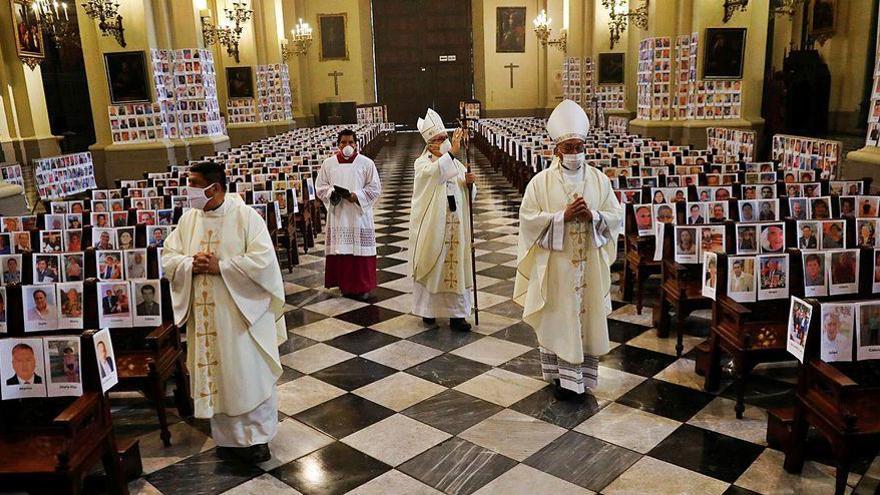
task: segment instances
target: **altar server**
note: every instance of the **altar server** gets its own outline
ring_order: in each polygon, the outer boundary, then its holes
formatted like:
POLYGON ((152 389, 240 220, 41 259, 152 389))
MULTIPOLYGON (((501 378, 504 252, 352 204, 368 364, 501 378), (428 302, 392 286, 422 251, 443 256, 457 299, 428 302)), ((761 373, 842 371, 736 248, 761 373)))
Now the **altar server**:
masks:
POLYGON ((606 318, 611 311, 610 288, 610 267, 617 257, 617 241, 623 225, 623 211, 605 174, 585 162, 585 142, 589 129, 589 121, 583 109, 572 100, 564 100, 553 111, 547 123, 547 131, 556 144, 552 164, 532 179, 528 185, 520 209, 520 227, 514 300, 524 307, 523 320, 536 330, 544 379, 555 383, 557 397, 561 399, 573 398, 598 385, 598 358, 609 351, 609 339, 606 318))
POLYGON ((344 296, 364 300, 377 285, 376 272, 376 240, 372 208, 382 192, 379 176, 373 160, 357 152, 357 136, 351 129, 340 131, 337 138, 338 150, 336 154, 324 160, 315 183, 317 196, 325 205, 328 212, 327 216, 325 288, 339 287, 344 296))
MULTIPOLYGON (((437 317, 450 318, 450 328, 467 332, 472 326, 465 319, 470 315, 473 303, 472 291, 473 287, 472 255, 470 247, 471 237, 469 218, 468 187, 473 185, 475 178, 454 155, 459 152, 463 135, 460 129, 455 131, 450 142, 441 117, 430 108, 424 119, 419 118, 417 126, 427 145, 414 164, 415 172, 409 239, 413 285, 413 314, 421 316, 426 324, 433 325, 437 317)), ((474 186, 472 194, 477 193, 474 186)))

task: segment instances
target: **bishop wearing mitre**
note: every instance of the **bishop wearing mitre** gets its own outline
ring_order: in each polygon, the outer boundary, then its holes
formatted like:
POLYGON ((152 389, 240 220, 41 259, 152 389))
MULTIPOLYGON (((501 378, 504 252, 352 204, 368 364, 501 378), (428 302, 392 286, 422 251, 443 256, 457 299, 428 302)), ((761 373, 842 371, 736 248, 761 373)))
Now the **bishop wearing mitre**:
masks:
POLYGON ((236 194, 226 194, 226 178, 223 167, 213 162, 203 162, 190 167, 188 194, 191 207, 180 219, 177 227, 166 239, 162 256, 163 272, 170 282, 175 324, 187 326, 187 358, 196 417, 210 419, 212 437, 218 446, 217 454, 221 459, 258 463, 271 459, 268 444, 277 432, 277 400, 275 382, 282 372, 277 346, 287 339, 283 316, 284 290, 275 250, 264 220, 236 194))
POLYGON ((598 358, 610 349, 606 317, 611 312, 610 287, 610 267, 617 257, 617 240, 622 228, 623 211, 607 176, 585 162, 585 143, 589 129, 589 121, 583 109, 572 100, 564 100, 554 109, 547 123, 547 132, 555 144, 554 159, 548 168, 535 175, 528 185, 520 209, 520 226, 514 300, 524 307, 523 320, 535 329, 539 345, 543 378, 555 384, 555 394, 560 400, 575 398, 598 385, 598 358))
MULTIPOLYGON (((425 324, 434 325, 437 318, 449 318, 452 330, 468 331, 472 327, 466 320, 470 315, 473 304, 472 290, 473 280, 470 223, 470 208, 468 200, 468 188, 474 184, 474 177, 454 155, 459 151, 463 137, 461 129, 456 129, 450 142, 442 118, 434 110, 428 109, 425 119, 418 119, 417 128, 428 145, 414 163, 415 175, 411 212, 409 241, 413 282, 413 314, 422 317, 425 324)), ((475 186, 470 194, 477 193, 475 186)))

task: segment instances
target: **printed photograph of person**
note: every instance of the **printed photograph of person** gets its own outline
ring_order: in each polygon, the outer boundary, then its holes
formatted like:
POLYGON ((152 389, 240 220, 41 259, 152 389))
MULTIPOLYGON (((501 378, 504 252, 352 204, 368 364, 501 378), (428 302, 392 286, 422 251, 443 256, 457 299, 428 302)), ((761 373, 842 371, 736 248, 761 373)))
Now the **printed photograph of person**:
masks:
POLYGON ((109 228, 110 226, 109 214, 105 212, 91 212, 91 225, 95 228, 109 228))
POLYGON ((55 230, 59 231, 64 229, 65 222, 64 221, 64 214, 46 214, 44 217, 44 230, 48 231, 55 230))
POLYGON ((758 200, 758 221, 774 221, 778 220, 778 200, 772 199, 765 200, 758 200))
POLYGON ((789 198, 789 207, 791 215, 789 215, 797 220, 804 220, 809 218, 808 212, 806 206, 807 199, 803 198, 789 198))
POLYGON ((128 212, 122 211, 116 212, 111 212, 111 222, 113 227, 126 227, 128 223, 128 212))
POLYGON ((149 246, 163 247, 165 239, 170 231, 170 227, 160 226, 148 226, 146 230, 148 241, 149 246))
POLYGON ((12 252, 12 240, 11 233, 0 233, 0 255, 11 254, 12 252))
POLYGON ((788 297, 788 255, 758 255, 759 270, 758 285, 759 291, 758 296, 758 300, 781 298, 788 297))
POLYGON ((860 196, 858 202, 859 204, 857 216, 866 217, 878 217, 878 204, 880 204, 880 197, 860 196))
POLYGON ((739 201, 738 205, 739 207, 739 218, 741 222, 754 222, 758 220, 755 214, 757 203, 756 201, 739 201))
POLYGON ((156 219, 157 221, 157 225, 164 226, 171 226, 173 223, 173 209, 157 209, 157 215, 156 219))
POLYGON ((687 210, 689 213, 687 219, 687 225, 697 225, 705 223, 705 210, 706 204, 702 203, 688 203, 687 210))
POLYGON ((697 228, 693 227, 675 227, 675 260, 679 263, 697 263, 698 259, 697 246, 696 242, 697 228))
POLYGON ((81 361, 80 342, 78 338, 68 337, 48 337, 43 340, 48 378, 48 396, 80 395, 82 393, 81 386, 81 361))
POLYGON ((654 215, 654 223, 662 223, 675 224, 676 220, 675 211, 672 205, 668 204, 662 204, 658 205, 653 205, 654 215))
POLYGON ((720 187, 715 190, 714 200, 719 201, 727 201, 731 196, 731 188, 727 187, 720 187))
POLYGON ((840 209, 840 213, 842 217, 855 217, 855 197, 840 197, 839 200, 840 209))
POLYGON ((103 282, 98 284, 104 295, 102 299, 102 307, 104 315, 116 315, 123 316, 129 314, 130 310, 129 305, 129 296, 128 285, 124 283, 107 283, 103 282))
POLYGON ((123 269, 121 263, 122 253, 119 251, 96 251, 96 257, 98 261, 98 280, 123 280, 123 269))
POLYGON ((3 277, 2 277, 4 285, 8 285, 21 282, 21 259, 22 255, 18 254, 14 255, 6 255, 0 256, 0 268, 2 268, 3 277))
POLYGON ((13 233, 14 245, 14 249, 16 253, 29 253, 32 251, 31 238, 30 233, 26 231, 18 231, 13 233))
POLYGON ((135 245, 135 229, 132 227, 125 227, 116 229, 117 239, 117 243, 118 249, 123 250, 134 249, 135 245))
POLYGON ((36 331, 51 330, 57 328, 57 306, 56 302, 55 285, 37 285, 23 286, 22 291, 23 302, 25 306, 24 310, 25 328, 26 331, 36 331))
POLYGON ((852 356, 854 317, 854 308, 852 304, 845 304, 823 303, 821 309, 821 322, 822 336, 820 350, 822 360, 827 362, 844 361, 852 361, 852 356))
POLYGON ((101 229, 95 228, 92 232, 93 246, 97 250, 103 250, 116 249, 115 236, 115 232, 109 228, 101 229))
POLYGON ((841 249, 845 247, 845 222, 842 220, 826 221, 828 220, 822 222, 822 227, 821 244, 823 249, 841 249))
POLYGON ((736 229, 737 237, 737 254, 757 254, 758 250, 757 240, 758 236, 758 225, 737 225, 736 229))
POLYGON ((803 362, 805 345, 810 327, 813 307, 797 297, 792 297, 791 305, 788 323, 788 331, 787 348, 788 352, 795 356, 799 361, 803 362))
POLYGON ((755 283, 754 258, 746 257, 728 257, 728 295, 735 300, 739 302, 747 302, 754 301, 756 296, 755 283))
POLYGON ((60 302, 60 316, 63 318, 82 318, 83 314, 82 297, 83 292, 82 283, 75 282, 73 283, 65 283, 57 285, 58 293, 58 299, 60 302))
POLYGON ((811 297, 828 296, 827 278, 825 266, 825 253, 803 253, 805 295, 811 297))
POLYGON ((20 217, 10 216, 3 216, 2 219, 2 227, 3 232, 13 232, 22 230, 22 225, 20 217))
POLYGON ((800 221, 797 223, 798 231, 798 248, 804 250, 811 250, 818 249, 819 245, 819 242, 817 234, 821 231, 818 222, 810 222, 800 221))
POLYGON ((102 391, 106 393, 110 388, 118 382, 118 378, 115 360, 115 354, 113 349, 109 330, 105 328, 94 334, 95 355, 97 362, 102 387, 102 391))
POLYGON ((858 292, 859 250, 840 250, 827 253, 830 258, 830 295, 849 294, 858 292))
POLYGON ((125 268, 125 272, 128 279, 141 279, 146 278, 146 257, 147 259, 146 249, 135 249, 135 250, 124 251, 125 268))
POLYGON ((157 325, 161 324, 161 306, 160 283, 158 280, 143 280, 132 282, 132 293, 135 299, 135 309, 133 317, 133 325, 138 326, 157 325))
POLYGON ((667 203, 667 199, 665 193, 662 189, 657 189, 653 192, 652 203, 655 205, 667 203))
POLYGON ((33 254, 33 283, 38 284, 42 284, 53 283, 61 281, 59 274, 59 258, 57 254, 33 254))
POLYGON ((82 242, 82 231, 78 229, 74 230, 68 230, 64 232, 64 250, 67 252, 76 252, 83 251, 82 242))
POLYGON ((634 213, 638 230, 640 235, 653 235, 653 217, 651 207, 651 205, 643 204, 643 205, 634 205, 634 213))
POLYGON ((874 262, 873 267, 873 292, 876 293, 880 290, 880 248, 876 248, 874 252, 873 259, 874 262))
POLYGON ((781 253, 785 248, 785 237, 784 224, 778 223, 780 224, 765 224, 760 226, 760 244, 762 253, 781 253))
POLYGON ((857 242, 859 247, 877 247, 877 239, 876 235, 878 222, 878 219, 860 218, 856 222, 856 229, 858 233, 857 242))
POLYGON ((149 226, 155 225, 155 211, 151 210, 138 210, 137 213, 137 219, 139 224, 143 224, 149 226))
POLYGON ((709 219, 709 223, 722 223, 727 220, 728 216, 728 202, 713 202, 708 204, 708 209, 710 214, 709 219))
POLYGON ((818 198, 814 198, 810 199, 811 207, 811 218, 820 220, 829 219, 831 215, 830 204, 830 198, 822 197, 818 198))
POLYGON ((6 287, 0 287, 0 334, 4 334, 7 333, 7 321, 6 300, 7 302, 6 293, 6 287))
POLYGON ((83 280, 84 264, 84 253, 72 253, 62 255, 63 271, 63 282, 74 282, 83 280))
POLYGON ((46 397, 43 347, 42 340, 37 338, 22 339, 12 338, 0 340, 0 376, 2 380, 2 395, 4 400, 31 397, 46 397))
POLYGON ((880 302, 871 301, 856 304, 856 331, 858 348, 857 357, 859 360, 880 358, 880 302))
POLYGON ((710 252, 703 255, 703 278, 702 295, 714 300, 716 296, 717 286, 717 254, 710 252))
POLYGON ((765 185, 766 186, 761 186, 760 191, 760 199, 773 199, 776 195, 774 187, 765 185))

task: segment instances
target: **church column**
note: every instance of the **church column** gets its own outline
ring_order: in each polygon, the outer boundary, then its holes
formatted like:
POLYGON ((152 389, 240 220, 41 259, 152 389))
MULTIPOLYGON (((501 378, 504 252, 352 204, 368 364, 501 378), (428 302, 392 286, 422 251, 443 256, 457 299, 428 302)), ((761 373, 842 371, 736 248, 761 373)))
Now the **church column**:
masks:
POLYGON ((40 66, 31 69, 18 58, 15 38, 12 6, 10 2, 0 3, 0 25, 9 27, 0 31, 0 56, 2 60, 0 71, 0 88, 2 88, 2 117, 4 121, 0 126, 0 147, 3 151, 7 161, 18 161, 23 163, 36 158, 58 155, 60 151, 59 144, 59 137, 53 136, 51 132, 42 81, 40 66))
POLYGON ((147 71, 147 86, 150 100, 155 101, 156 96, 152 90, 149 49, 159 47, 156 32, 153 4, 150 0, 120 2, 119 12, 123 18, 126 47, 121 47, 113 37, 102 36, 98 23, 88 16, 80 3, 76 3, 77 15, 96 137, 96 143, 89 148, 93 154, 96 178, 100 186, 112 186, 114 180, 141 176, 145 172, 167 171, 167 166, 177 163, 173 143, 168 139, 139 143, 113 143, 107 109, 111 104, 109 86, 104 60, 104 54, 119 52, 144 52, 147 71))
MULTIPOLYGON (((299 126, 308 126, 315 122, 315 118, 311 110, 311 96, 307 81, 309 59, 308 55, 292 55, 287 62, 288 66, 293 102, 294 116, 299 126)), ((291 32, 295 27, 299 19, 304 16, 304 7, 300 2, 276 0, 281 3, 282 31, 284 37, 292 41, 292 36, 291 32)), ((314 39, 308 51, 318 50, 317 46, 319 42, 317 26, 313 22, 308 21, 313 30, 314 39)))

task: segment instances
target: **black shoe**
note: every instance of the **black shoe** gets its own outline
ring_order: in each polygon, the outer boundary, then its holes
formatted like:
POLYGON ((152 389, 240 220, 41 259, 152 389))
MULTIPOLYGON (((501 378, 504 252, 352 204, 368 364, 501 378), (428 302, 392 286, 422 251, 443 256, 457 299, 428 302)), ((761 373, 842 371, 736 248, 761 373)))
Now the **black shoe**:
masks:
POLYGON ((243 450, 242 460, 254 464, 266 462, 270 460, 272 456, 269 448, 267 444, 258 444, 241 450, 243 450))
POLYGON ((218 458, 225 461, 231 461, 239 459, 235 451, 238 449, 227 447, 217 447, 215 452, 218 458))
POLYGON ((365 293, 347 294, 343 294, 343 298, 344 297, 358 301, 363 302, 364 302, 368 300, 370 296, 369 292, 365 293))
POLYGON ((579 400, 583 398, 584 394, 579 394, 573 391, 564 388, 560 386, 559 380, 554 380, 554 387, 553 394, 556 399, 560 401, 575 401, 579 400))
POLYGON ((452 330, 459 331, 463 332, 470 331, 472 327, 470 323, 469 323, 463 318, 450 318, 450 327, 452 330))
POLYGON ((422 320, 424 324, 429 325, 434 325, 436 324, 436 320, 435 318, 431 318, 423 317, 422 320))

